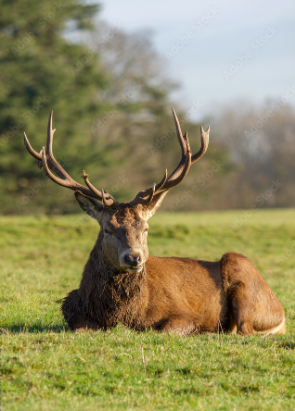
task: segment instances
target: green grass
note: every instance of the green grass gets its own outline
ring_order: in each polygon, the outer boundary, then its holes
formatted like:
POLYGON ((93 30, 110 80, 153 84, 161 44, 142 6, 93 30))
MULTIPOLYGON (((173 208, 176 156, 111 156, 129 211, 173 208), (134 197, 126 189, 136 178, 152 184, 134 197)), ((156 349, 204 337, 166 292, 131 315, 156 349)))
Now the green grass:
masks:
POLYGON ((219 260, 224 252, 232 250, 245 254, 254 262, 286 308, 287 332, 285 336, 251 337, 209 334, 185 338, 153 332, 137 333, 120 325, 114 330, 106 332, 83 332, 75 335, 69 331, 60 312, 60 300, 71 290, 78 286, 83 267, 97 236, 98 228, 94 221, 81 215, 64 217, 0 217, 1 282, 2 372, 2 410, 53 410, 207 410, 295 410, 295 277, 295 209, 284 210, 258 211, 251 213, 240 212, 157 214, 150 222, 150 253, 156 255, 189 256, 202 259, 219 260))

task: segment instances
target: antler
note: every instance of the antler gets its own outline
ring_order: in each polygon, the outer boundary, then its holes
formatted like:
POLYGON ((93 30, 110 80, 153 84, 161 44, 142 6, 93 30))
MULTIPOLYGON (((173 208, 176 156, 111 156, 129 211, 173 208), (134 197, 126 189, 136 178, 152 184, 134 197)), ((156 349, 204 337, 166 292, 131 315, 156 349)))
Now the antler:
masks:
POLYGON ((53 154, 52 148, 54 131, 57 131, 52 129, 52 121, 53 111, 51 111, 48 122, 46 147, 41 148, 39 153, 34 150, 30 144, 25 132, 24 135, 24 143, 26 148, 31 155, 38 160, 38 167, 43 168, 49 177, 55 182, 60 185, 71 189, 75 191, 79 190, 79 191, 88 196, 100 200, 105 206, 110 206, 116 203, 116 201, 110 194, 103 190, 102 192, 98 190, 91 184, 85 171, 83 169, 83 177, 88 188, 80 184, 74 180, 69 175, 56 160, 53 154), (59 177, 52 173, 53 170, 59 177))
POLYGON ((171 175, 167 179, 167 169, 161 182, 151 188, 139 192, 130 204, 133 206, 140 204, 146 205, 151 203, 151 202, 155 196, 169 190, 183 181, 187 174, 191 165, 200 159, 206 153, 209 143, 209 138, 210 126, 205 132, 201 126, 201 147, 199 151, 192 156, 188 138, 188 133, 186 132, 183 136, 181 129, 175 110, 172 108, 173 115, 178 139, 182 152, 182 156, 178 165, 171 175))

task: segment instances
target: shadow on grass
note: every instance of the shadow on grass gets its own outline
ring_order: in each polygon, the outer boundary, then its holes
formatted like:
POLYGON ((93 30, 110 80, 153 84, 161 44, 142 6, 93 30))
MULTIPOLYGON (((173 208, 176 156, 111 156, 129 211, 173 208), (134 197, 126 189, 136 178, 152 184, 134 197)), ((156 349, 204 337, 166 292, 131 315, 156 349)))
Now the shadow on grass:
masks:
POLYGON ((295 348, 295 341, 283 341, 280 345, 279 343, 279 347, 282 348, 288 349, 290 350, 294 350, 295 348))
POLYGON ((45 333, 51 332, 58 333, 70 331, 69 327, 65 324, 51 324, 45 325, 37 324, 27 325, 26 323, 22 323, 20 324, 16 324, 5 326, 0 325, 0 334, 11 333, 16 334, 25 333, 29 333, 33 334, 42 333, 47 332, 45 333))

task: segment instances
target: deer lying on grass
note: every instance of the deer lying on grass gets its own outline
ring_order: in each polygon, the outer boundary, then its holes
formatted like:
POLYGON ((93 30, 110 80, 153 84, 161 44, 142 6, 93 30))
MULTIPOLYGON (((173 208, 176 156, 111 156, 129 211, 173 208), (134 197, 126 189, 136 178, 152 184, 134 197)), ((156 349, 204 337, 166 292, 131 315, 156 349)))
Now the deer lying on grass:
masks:
POLYGON ((233 333, 252 334, 285 334, 284 309, 261 275, 251 262, 245 256, 232 252, 226 253, 219 262, 210 262, 188 258, 164 258, 149 256, 147 243, 148 219, 156 212, 169 190, 185 179, 191 165, 205 155, 209 142, 209 129, 205 132, 201 127, 201 148, 197 154, 191 155, 187 132, 183 136, 175 111, 173 112, 177 135, 182 151, 182 157, 177 167, 168 178, 166 171, 162 180, 151 188, 139 192, 130 203, 118 203, 108 192, 97 190, 90 182, 87 174, 83 171, 86 187, 73 180, 55 159, 52 150, 53 135, 52 124, 52 111, 49 117, 47 143, 38 154, 32 147, 24 133, 25 145, 30 154, 38 160, 38 164, 54 182, 75 191, 75 197, 82 209, 89 215, 98 221, 100 228, 98 238, 85 266, 79 289, 71 291, 63 302, 62 309, 65 320, 73 331, 83 328, 104 330, 114 327, 119 322, 136 330, 152 329, 186 335, 223 330, 233 333))

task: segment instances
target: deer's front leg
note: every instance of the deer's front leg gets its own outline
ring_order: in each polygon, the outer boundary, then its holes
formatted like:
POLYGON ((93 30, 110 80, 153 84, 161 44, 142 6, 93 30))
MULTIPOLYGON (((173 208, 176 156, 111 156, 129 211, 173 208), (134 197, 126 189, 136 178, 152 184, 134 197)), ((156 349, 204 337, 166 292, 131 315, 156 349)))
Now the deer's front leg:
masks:
POLYGON ((170 316, 161 320, 154 324, 152 328, 159 331, 164 332, 178 334, 182 336, 186 336, 194 334, 198 334, 200 331, 200 326, 198 323, 197 319, 193 318, 189 316, 175 315, 170 315, 170 316))
POLYGON ((85 315, 81 298, 79 294, 79 290, 78 289, 71 291, 68 295, 64 300, 62 306, 62 311, 65 319, 72 331, 76 331, 84 329, 87 330, 96 330, 101 327, 99 327, 98 323, 90 319, 85 315))

